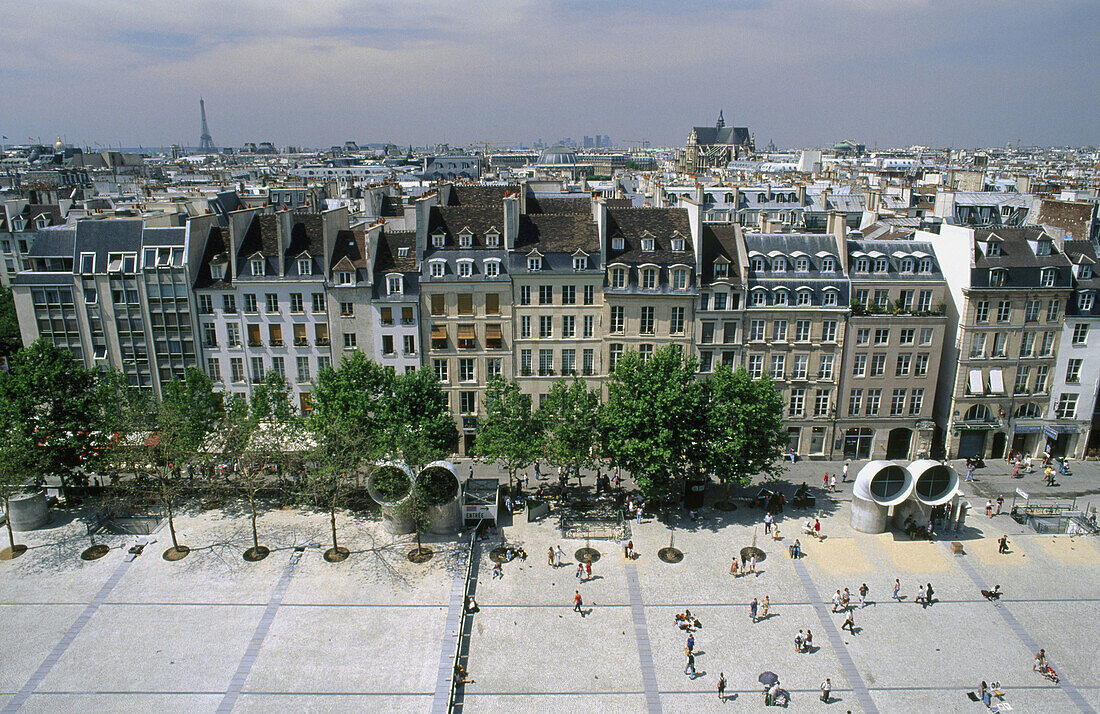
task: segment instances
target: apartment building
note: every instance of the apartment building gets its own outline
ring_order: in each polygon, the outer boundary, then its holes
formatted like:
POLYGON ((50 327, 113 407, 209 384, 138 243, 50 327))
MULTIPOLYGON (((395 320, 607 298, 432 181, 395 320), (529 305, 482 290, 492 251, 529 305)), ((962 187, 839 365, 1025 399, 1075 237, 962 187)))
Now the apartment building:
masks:
POLYGON ((1066 304, 1065 317, 1052 379, 1048 412, 1055 418, 1055 423, 1044 425, 1044 434, 1053 454, 1079 459, 1084 457, 1089 443, 1100 380, 1100 350, 1096 349, 1100 324, 1100 304, 1096 301, 1100 288, 1100 278, 1097 274, 1097 257, 1095 248, 1088 240, 1066 240, 1060 246, 1071 263, 1073 291, 1066 304))
POLYGON ((597 203, 597 210, 606 214, 597 216, 605 240, 606 274, 604 289, 607 329, 605 363, 607 372, 614 370, 617 359, 626 350, 637 351, 644 360, 658 348, 670 343, 680 344, 686 354, 694 353, 695 325, 694 308, 699 296, 697 269, 700 259, 702 222, 698 215, 698 206, 691 206, 695 219, 689 218, 689 208, 609 208, 597 203))
POLYGON ((934 433, 933 409, 947 318, 945 314, 946 283, 930 243, 910 240, 867 240, 850 238, 846 242, 851 298, 840 383, 837 422, 837 441, 842 440, 842 449, 833 455, 853 459, 912 459, 929 457, 934 433))
POLYGON ((939 234, 918 231, 917 238, 931 243, 949 289, 948 325, 957 325, 955 334, 944 340, 943 365, 958 365, 940 372, 937 400, 937 421, 946 426, 944 450, 952 458, 970 457, 1001 458, 1009 451, 1040 455, 1053 429, 1060 428, 1056 415, 1050 413, 1053 374, 1060 346, 1066 307, 1072 286, 1071 262, 1058 245, 1055 237, 1042 227, 992 227, 978 228, 944 225, 939 234))
POLYGON ((745 233, 742 238, 747 259, 743 280, 749 298, 744 310, 745 332, 745 367, 754 379, 766 374, 773 378, 784 398, 789 450, 807 457, 827 457, 835 451, 834 432, 840 363, 846 337, 845 332, 849 298, 849 283, 845 267, 847 252, 842 239, 843 221, 839 221, 838 234, 777 234, 745 233))
POLYGON ((554 209, 568 212, 552 214, 533 213, 521 215, 515 250, 509 254, 515 334, 513 355, 517 369, 515 377, 524 391, 531 394, 534 404, 538 405, 557 379, 583 375, 591 388, 600 384, 604 322, 603 270, 598 227, 593 218, 591 201, 585 198, 554 209))
POLYGON ((489 378, 500 375, 510 378, 515 372, 512 365, 513 311, 509 250, 514 248, 519 227, 519 199, 513 194, 506 197, 494 186, 485 191, 474 190, 481 187, 462 187, 461 191, 423 198, 418 202, 417 253, 422 256, 420 274, 420 340, 425 346, 425 365, 432 368, 447 393, 452 411, 457 416, 460 434, 459 453, 466 454, 476 436, 477 418, 489 378))
POLYGON ((731 226, 705 224, 701 230, 702 245, 699 273, 699 296, 695 316, 695 345, 701 373, 711 373, 716 365, 723 364, 735 369, 742 365, 743 312, 745 299, 742 275, 746 263, 738 228, 731 226))
POLYGON ((375 232, 377 239, 373 241, 372 271, 373 277, 372 310, 377 323, 374 332, 373 347, 375 359, 384 366, 390 367, 399 373, 415 370, 421 366, 421 348, 419 292, 420 278, 416 249, 416 231, 390 231, 383 228, 375 232))
POLYGON ((81 221, 72 226, 47 228, 38 232, 25 257, 25 269, 14 278, 12 288, 23 341, 28 344, 41 336, 68 350, 88 368, 119 368, 132 384, 160 396, 163 385, 198 364, 195 311, 190 285, 195 257, 188 239, 189 228, 150 228, 138 220, 81 221))
POLYGON ((23 267, 23 258, 28 255, 37 232, 47 227, 63 225, 64 219, 61 206, 57 204, 35 204, 26 200, 18 199, 0 202, 0 285, 10 287, 13 278, 23 267))

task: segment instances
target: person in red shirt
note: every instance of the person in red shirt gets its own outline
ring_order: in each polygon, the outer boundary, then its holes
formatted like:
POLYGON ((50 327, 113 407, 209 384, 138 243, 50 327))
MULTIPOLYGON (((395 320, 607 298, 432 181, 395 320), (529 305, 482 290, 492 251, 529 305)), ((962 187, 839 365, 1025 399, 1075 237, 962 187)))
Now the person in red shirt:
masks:
POLYGON ((574 598, 574 611, 579 612, 583 619, 584 615, 584 612, 582 608, 583 601, 581 595, 577 589, 574 598))

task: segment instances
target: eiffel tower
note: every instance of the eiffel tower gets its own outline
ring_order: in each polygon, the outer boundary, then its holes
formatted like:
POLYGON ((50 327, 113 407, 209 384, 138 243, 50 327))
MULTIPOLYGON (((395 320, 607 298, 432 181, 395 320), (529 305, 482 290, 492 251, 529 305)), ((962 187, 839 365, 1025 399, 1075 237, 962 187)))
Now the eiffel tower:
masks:
POLYGON ((200 153, 214 153, 216 149, 213 142, 208 128, 205 110, 204 100, 200 96, 201 129, 200 144, 200 153))

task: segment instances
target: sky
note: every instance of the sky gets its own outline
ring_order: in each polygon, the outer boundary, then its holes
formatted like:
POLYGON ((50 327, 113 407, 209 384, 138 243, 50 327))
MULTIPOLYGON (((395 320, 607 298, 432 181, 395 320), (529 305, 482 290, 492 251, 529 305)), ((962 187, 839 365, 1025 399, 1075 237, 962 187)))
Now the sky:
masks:
POLYGON ((721 109, 728 125, 749 126, 760 148, 770 141, 783 148, 825 146, 849 137, 873 146, 910 146, 1086 145, 1100 142, 1100 3, 1095 0, 646 0, 358 1, 52 0, 10 1, 0 14, 0 133, 13 142, 62 138, 79 146, 198 144, 200 95, 205 98, 210 131, 218 146, 238 146, 249 140, 323 148, 348 140, 421 145, 486 141, 507 144, 607 133, 619 147, 646 140, 655 145, 682 146, 691 125, 712 125, 721 109))

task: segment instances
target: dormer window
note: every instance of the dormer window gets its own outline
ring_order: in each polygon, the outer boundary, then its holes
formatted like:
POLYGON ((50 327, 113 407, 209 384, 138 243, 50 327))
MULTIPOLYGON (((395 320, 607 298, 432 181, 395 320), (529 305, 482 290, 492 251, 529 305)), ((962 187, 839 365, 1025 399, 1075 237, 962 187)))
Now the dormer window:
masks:
POLYGON ((763 272, 765 269, 765 263, 764 258, 758 256, 751 259, 750 264, 751 269, 755 272, 763 272))
POLYGON ((674 238, 671 243, 673 251, 678 252, 684 251, 685 247, 685 241, 681 238, 674 238))
POLYGON ((861 257, 857 259, 855 268, 857 272, 868 272, 870 268, 870 260, 865 257, 861 257))
POLYGON ((221 263, 211 263, 210 268, 211 276, 213 280, 218 281, 223 279, 225 274, 225 265, 221 263))
POLYGON ((483 264, 484 273, 486 277, 499 277, 500 260, 486 260, 483 264))
POLYGON ((918 264, 918 271, 922 273, 932 273, 932 259, 929 257, 922 257, 918 264))
POLYGON ((457 262, 457 272, 459 277, 466 278, 471 277, 472 273, 472 260, 461 260, 457 262))
POLYGON ((903 259, 900 263, 900 272, 906 274, 913 273, 914 263, 913 259, 908 257, 903 259))
POLYGON ((679 290, 686 289, 687 285, 688 271, 685 269, 676 269, 672 271, 672 285, 674 289, 679 290))
POLYGON ((1036 256, 1043 257, 1052 255, 1052 248, 1051 241, 1047 239, 1042 239, 1037 241, 1035 250, 1036 256))
POLYGON ((998 257, 1002 255, 1001 245, 999 241, 990 241, 987 245, 987 257, 998 257))
POLYGON ((355 284, 355 279, 354 272, 350 271, 339 271, 337 274, 337 283, 342 286, 350 286, 355 284))
POLYGON ((312 275, 312 260, 308 258, 300 258, 297 262, 299 275, 304 276, 312 275))
POLYGON ((1044 268, 1041 272, 1041 287, 1054 287, 1056 278, 1056 270, 1053 268, 1044 268))
POLYGON ((94 253, 81 253, 80 266, 80 270, 81 274, 90 274, 94 273, 95 255, 94 253))
POLYGON ((621 267, 616 267, 611 270, 611 287, 617 289, 621 289, 625 287, 626 281, 626 269, 621 267))
POLYGON ((990 271, 990 286, 996 287, 1000 287, 1005 285, 1007 270, 998 268, 990 271))
POLYGON ((262 259, 254 259, 250 261, 251 274, 254 276, 263 276, 265 273, 265 261, 262 259))
POLYGON ((459 234, 459 248, 468 248, 472 247, 472 234, 469 232, 464 232, 459 234))
POLYGON ((16 232, 21 232, 24 230, 26 223, 25 219, 21 218, 14 218, 12 221, 13 230, 16 232))
POLYGON ((588 260, 587 256, 573 256, 573 269, 576 271, 582 271, 587 269, 588 265, 588 260))
POLYGON ((884 257, 876 257, 874 264, 874 271, 878 273, 884 273, 888 271, 888 260, 884 257))
POLYGON ((492 248, 496 248, 500 246, 500 234, 495 232, 490 232, 485 235, 485 240, 486 246, 492 248))
POLYGON ((1094 291, 1086 291, 1078 294, 1078 309, 1083 312, 1088 312, 1092 310, 1094 299, 1094 291))
POLYGON ((836 266, 835 259, 831 256, 827 256, 822 258, 821 263, 821 272, 835 272, 836 266))
POLYGON ((39 215, 35 220, 36 227, 39 229, 42 229, 48 226, 48 219, 43 215, 39 215))
POLYGON ((1093 269, 1091 265, 1085 264, 1081 264, 1079 268, 1078 278, 1083 280, 1087 279, 1091 279, 1093 276, 1093 269))
POLYGON ((657 280, 657 270, 653 268, 646 268, 641 271, 642 287, 644 289, 655 289, 657 280))
POLYGON ((527 260, 527 269, 530 271, 537 271, 542 269, 542 260, 541 256, 529 256, 527 260))
POLYGON ((612 237, 612 250, 623 250, 625 246, 625 242, 623 237, 619 236, 620 237, 612 237))
POLYGON ((445 233, 441 232, 438 232, 432 235, 432 243, 433 247, 438 248, 443 248, 445 241, 445 233))
POLYGON ((430 276, 433 278, 440 278, 444 277, 445 269, 445 261, 441 260, 430 262, 430 276))
POLYGON ((810 267, 810 263, 808 258, 804 257, 799 257, 796 259, 795 266, 796 272, 804 273, 805 272, 809 272, 810 267))
POLYGON ((642 246, 642 250, 646 252, 650 252, 654 251, 655 245, 654 239, 650 238, 643 238, 641 242, 642 246))
POLYGON ((775 257, 772 262, 772 270, 775 272, 785 272, 787 268, 787 263, 785 257, 775 257))
POLYGON ((171 254, 171 250, 165 247, 157 249, 156 258, 156 267, 164 267, 169 265, 171 254))
POLYGON ((410 249, 407 247, 398 247, 398 258, 407 258, 409 254, 410 249))
POLYGON ((727 278, 728 274, 729 264, 724 262, 714 263, 714 276, 716 279, 723 278, 727 278))
POLYGON ((399 295, 403 293, 403 280, 402 276, 393 275, 388 277, 387 282, 387 286, 388 294, 393 295, 399 295))
POLYGON ((789 304, 789 296, 786 290, 781 290, 776 292, 774 298, 774 303, 777 305, 782 305, 784 306, 789 304))
POLYGON ((752 302, 753 306, 758 307, 765 306, 767 301, 766 296, 766 292, 762 289, 758 289, 753 292, 752 297, 752 302))

